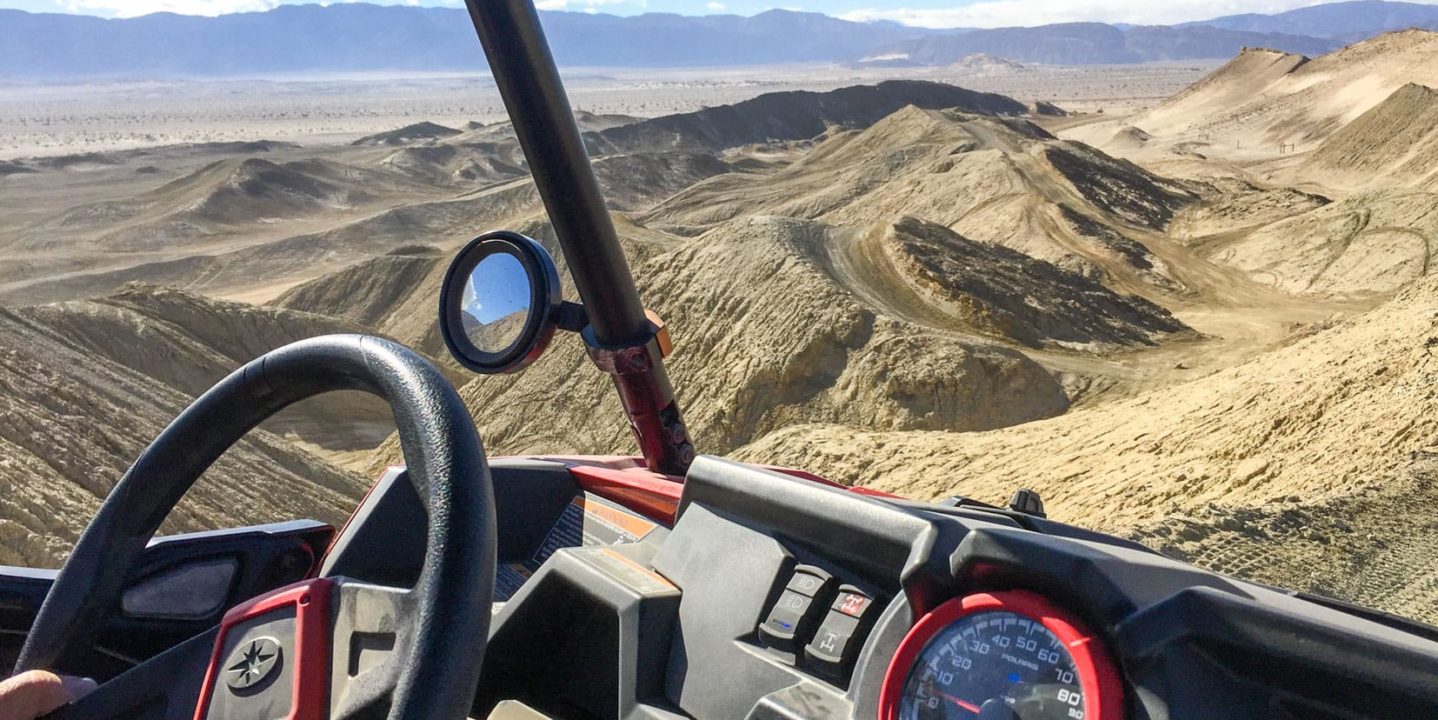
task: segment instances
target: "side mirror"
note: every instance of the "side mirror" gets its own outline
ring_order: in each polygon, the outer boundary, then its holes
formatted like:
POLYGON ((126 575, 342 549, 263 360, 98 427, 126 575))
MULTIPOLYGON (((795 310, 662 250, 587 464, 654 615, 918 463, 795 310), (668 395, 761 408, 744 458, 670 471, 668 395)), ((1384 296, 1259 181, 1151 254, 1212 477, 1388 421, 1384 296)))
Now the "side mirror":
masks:
POLYGON ((440 298, 440 327, 447 348, 460 364, 477 373, 494 374, 518 372, 539 358, 553 337, 563 307, 558 273, 553 259, 539 242, 516 232, 500 231, 483 234, 461 249, 445 275, 440 298))

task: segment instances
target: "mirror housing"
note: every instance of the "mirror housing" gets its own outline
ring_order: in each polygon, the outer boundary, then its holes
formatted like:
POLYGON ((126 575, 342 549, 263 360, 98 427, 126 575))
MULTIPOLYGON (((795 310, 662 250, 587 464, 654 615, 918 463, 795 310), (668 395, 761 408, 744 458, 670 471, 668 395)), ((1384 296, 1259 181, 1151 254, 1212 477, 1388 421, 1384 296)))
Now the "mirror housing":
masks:
POLYGON ((512 231, 494 231, 475 238, 456 255, 444 277, 439 308, 441 334, 450 352, 462 366, 482 374, 515 373, 525 368, 541 356, 554 336, 563 307, 558 271, 548 251, 534 239, 512 231))

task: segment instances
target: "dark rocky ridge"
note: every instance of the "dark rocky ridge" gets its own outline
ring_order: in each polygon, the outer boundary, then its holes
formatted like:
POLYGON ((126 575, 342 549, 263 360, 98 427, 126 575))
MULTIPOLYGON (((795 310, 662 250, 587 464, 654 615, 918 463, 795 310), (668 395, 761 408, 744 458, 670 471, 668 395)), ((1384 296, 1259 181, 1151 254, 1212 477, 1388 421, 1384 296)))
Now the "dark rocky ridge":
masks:
POLYGON ((946 84, 923 81, 893 80, 870 86, 853 86, 822 93, 799 91, 768 93, 740 103, 652 119, 590 134, 592 146, 609 152, 639 149, 703 149, 714 150, 775 141, 807 140, 823 133, 831 127, 867 127, 908 105, 931 110, 955 108, 980 115, 1015 116, 1027 113, 1026 105, 1003 95, 978 92, 946 84))

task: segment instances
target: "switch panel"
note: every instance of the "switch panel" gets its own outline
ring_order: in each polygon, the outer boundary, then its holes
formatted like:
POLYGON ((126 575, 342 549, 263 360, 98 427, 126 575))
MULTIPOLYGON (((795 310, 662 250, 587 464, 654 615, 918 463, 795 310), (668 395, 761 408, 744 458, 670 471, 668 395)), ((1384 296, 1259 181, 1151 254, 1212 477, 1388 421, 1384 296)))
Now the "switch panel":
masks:
POLYGON ((815 626, 828 609, 834 581, 828 573, 817 567, 801 565, 796 567, 786 584, 785 589, 769 611, 765 620, 758 628, 759 636, 766 646, 787 652, 797 654, 801 645, 811 636, 815 626))

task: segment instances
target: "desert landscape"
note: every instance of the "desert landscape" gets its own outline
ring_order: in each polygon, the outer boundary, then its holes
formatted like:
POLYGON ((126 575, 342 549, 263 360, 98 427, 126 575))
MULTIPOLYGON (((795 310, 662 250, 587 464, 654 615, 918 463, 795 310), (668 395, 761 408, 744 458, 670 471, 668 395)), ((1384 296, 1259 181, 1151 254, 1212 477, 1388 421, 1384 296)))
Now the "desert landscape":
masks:
MULTIPOLYGON (((1209 568, 1438 622, 1438 528, 1421 510, 1438 499, 1438 56, 1438 32, 1414 29, 1378 34, 1316 57, 1250 47, 1229 60, 1059 66, 975 54, 938 65, 798 64, 736 68, 566 70, 577 116, 646 304, 665 318, 677 347, 668 365, 699 451, 804 470, 925 501, 960 495, 1001 505, 1020 486, 1040 492, 1053 519, 1122 535, 1209 568)), ((573 337, 561 336, 538 363, 519 376, 473 377, 447 358, 434 313, 442 274, 454 250, 485 229, 514 228, 559 252, 492 81, 462 73, 317 79, 9 84, 0 87, 0 488, 0 563, 54 567, 125 467, 189 399, 251 357, 299 338, 335 332, 381 333, 433 357, 460 390, 492 455, 633 452, 616 396, 573 337)), ((173 531, 302 516, 339 521, 377 472, 400 459, 385 407, 344 393, 286 411, 215 467, 169 525, 173 531)))

